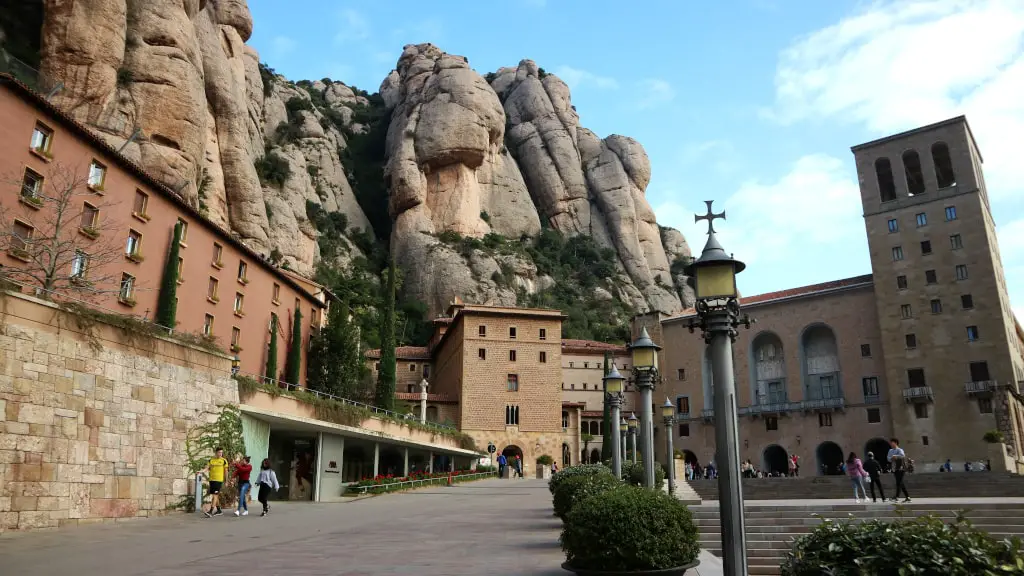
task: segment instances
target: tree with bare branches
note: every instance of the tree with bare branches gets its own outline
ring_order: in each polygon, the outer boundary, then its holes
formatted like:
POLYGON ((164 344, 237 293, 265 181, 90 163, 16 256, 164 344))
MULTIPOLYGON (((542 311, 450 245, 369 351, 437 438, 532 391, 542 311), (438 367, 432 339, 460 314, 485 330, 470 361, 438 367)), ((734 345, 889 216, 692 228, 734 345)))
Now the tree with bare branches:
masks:
POLYGON ((117 234, 118 224, 105 213, 113 204, 90 186, 90 167, 73 167, 54 161, 42 174, 29 170, 24 173, 4 175, 0 183, 7 190, 0 190, 0 248, 18 260, 20 264, 0 267, 0 277, 35 288, 38 296, 51 300, 56 293, 72 293, 82 298, 114 292, 120 289, 120 277, 112 264, 124 257, 125 249, 117 234))

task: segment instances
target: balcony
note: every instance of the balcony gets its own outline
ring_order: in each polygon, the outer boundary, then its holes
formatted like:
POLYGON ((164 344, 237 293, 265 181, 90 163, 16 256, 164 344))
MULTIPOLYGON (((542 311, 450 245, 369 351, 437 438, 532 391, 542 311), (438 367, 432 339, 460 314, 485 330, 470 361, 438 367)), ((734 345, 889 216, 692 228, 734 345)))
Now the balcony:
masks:
POLYGON ((989 396, 995 389, 997 384, 996 381, 990 380, 985 380, 983 381, 977 381, 967 382, 965 385, 965 391, 968 396, 989 396))
POLYGON ((883 401, 880 395, 874 394, 876 395, 864 395, 864 403, 868 405, 882 404, 883 401))
POLYGON ((769 402, 752 405, 739 411, 754 417, 762 415, 778 415, 797 410, 799 406, 799 403, 784 401, 778 402, 769 402))
POLYGON ((826 398, 810 400, 806 400, 800 403, 800 408, 804 411, 824 411, 845 410, 845 399, 841 397, 834 397, 832 398, 826 398))
POLYGON ((701 417, 705 422, 709 422, 713 421, 714 417, 714 409, 705 409, 701 411, 701 417))
POLYGON ((915 387, 905 388, 903 391, 903 397, 906 402, 929 402, 933 401, 933 392, 931 386, 923 386, 919 387, 915 387))

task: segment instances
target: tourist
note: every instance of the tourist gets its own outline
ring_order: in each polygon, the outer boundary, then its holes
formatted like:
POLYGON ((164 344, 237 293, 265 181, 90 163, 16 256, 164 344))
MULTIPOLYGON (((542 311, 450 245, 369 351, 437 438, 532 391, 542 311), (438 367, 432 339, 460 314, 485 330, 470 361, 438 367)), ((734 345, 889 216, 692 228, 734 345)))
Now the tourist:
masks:
POLYGON ((866 453, 867 459, 863 464, 863 469, 867 472, 869 476, 867 480, 870 486, 872 499, 873 502, 877 502, 875 495, 875 488, 877 487, 883 502, 885 501, 884 488, 880 479, 880 474, 882 469, 881 465, 874 457, 872 452, 866 453))
POLYGON ((497 461, 499 474, 499 478, 505 478, 505 471, 507 464, 507 458, 503 453, 498 455, 497 461))
POLYGON ((798 477, 799 473, 799 468, 798 455, 792 454, 788 462, 789 475, 794 477, 798 477))
POLYGON ((952 467, 951 460, 947 459, 944 465, 944 471, 947 472, 952 472, 952 467))
POLYGON ((890 441, 891 448, 888 453, 887 459, 891 465, 896 484, 896 493, 892 501, 895 502, 899 500, 901 490, 904 495, 904 503, 910 502, 910 498, 908 493, 904 484, 904 478, 907 466, 907 458, 903 449, 899 447, 899 440, 893 437, 890 441))
POLYGON ((268 499, 271 492, 279 490, 280 486, 275 472, 271 467, 271 463, 269 458, 265 458, 262 462, 260 471, 257 480, 257 486, 259 489, 258 500, 262 505, 262 511, 261 516, 266 516, 269 512, 270 508, 268 503, 268 499))
POLYGON ((516 474, 519 478, 523 478, 522 463, 521 457, 517 454, 514 461, 514 470, 516 474))
POLYGON ((867 493, 864 484, 864 478, 868 477, 868 473, 864 470, 862 462, 854 452, 850 452, 847 460, 845 464, 845 472, 850 478, 853 485, 856 503, 862 503, 861 495, 863 495, 863 500, 867 502, 867 493))
POLYGON ((684 466, 684 478, 689 481, 693 479, 693 470, 691 464, 687 461, 684 466))
POLYGON ((552 474, 558 472, 558 468, 556 460, 552 462, 551 470, 552 474))
POLYGON ((239 503, 234 514, 236 516, 248 516, 248 509, 246 499, 251 488, 250 479, 252 468, 250 461, 250 456, 245 456, 243 461, 237 461, 234 465, 235 471, 235 475, 238 480, 239 503))
POLYGON ((228 464, 227 460, 223 456, 223 449, 218 446, 215 451, 215 457, 211 458, 207 465, 202 472, 207 475, 209 482, 209 491, 211 495, 211 503, 209 511, 204 511, 205 517, 218 516, 223 514, 220 505, 219 495, 225 478, 225 471, 228 464))
POLYGON ((967 472, 971 472, 972 470, 972 466, 971 462, 965 459, 964 466, 964 471, 967 472))

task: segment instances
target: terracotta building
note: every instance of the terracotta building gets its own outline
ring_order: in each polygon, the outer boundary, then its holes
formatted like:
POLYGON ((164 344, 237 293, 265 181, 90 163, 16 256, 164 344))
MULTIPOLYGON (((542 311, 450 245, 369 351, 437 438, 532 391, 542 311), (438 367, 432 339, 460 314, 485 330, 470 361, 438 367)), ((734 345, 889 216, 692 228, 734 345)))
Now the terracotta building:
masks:
MULTIPOLYGON (((750 330, 741 329, 733 348, 740 422, 740 457, 767 471, 786 472, 786 457, 796 454, 804 471, 834 473, 848 452, 885 454, 887 438, 897 436, 910 457, 927 469, 950 458, 956 464, 991 460, 994 467, 1018 470, 1024 450, 1024 410, 1019 383, 1024 373, 1021 329, 1011 311, 978 151, 965 118, 960 117, 854 147, 873 274, 740 299, 743 310, 758 321, 750 330), (1002 433, 1006 444, 987 444, 982 437, 993 429, 1002 433)), ((664 349, 660 355, 662 382, 655 394, 656 401, 667 395, 676 405, 675 446, 703 464, 715 458, 711 372, 702 338, 688 330, 693 311, 671 318, 653 314, 636 318, 634 331, 645 324, 664 349)))
MULTIPOLYGON (((599 462, 604 439, 601 428, 604 401, 603 382, 605 352, 611 354, 611 360, 622 372, 629 369, 630 357, 626 346, 584 340, 564 339, 562 343, 562 376, 563 420, 568 420, 574 408, 579 408, 580 434, 589 434, 590 442, 579 441, 582 445, 578 453, 580 460, 588 462, 599 462)), ((634 402, 635 392, 627 390, 622 407, 623 414, 627 418, 635 409, 634 402)))
POLYGON ((183 225, 178 264, 177 331, 198 333, 213 337, 239 359, 241 372, 262 376, 267 359, 272 314, 278 319, 278 368, 283 372, 295 313, 302 312, 302 341, 293 344, 307 348, 310 330, 322 321, 326 305, 325 291, 315 283, 279 269, 205 217, 175 193, 110 146, 103 139, 56 108, 45 99, 9 76, 0 75, 0 204, 3 208, 4 248, 0 265, 26 270, 41 266, 29 262, 33 242, 59 244, 66 255, 57 260, 57 274, 68 287, 87 285, 88 289, 69 291, 63 296, 72 296, 109 311, 153 320, 163 272, 176 222, 183 225))

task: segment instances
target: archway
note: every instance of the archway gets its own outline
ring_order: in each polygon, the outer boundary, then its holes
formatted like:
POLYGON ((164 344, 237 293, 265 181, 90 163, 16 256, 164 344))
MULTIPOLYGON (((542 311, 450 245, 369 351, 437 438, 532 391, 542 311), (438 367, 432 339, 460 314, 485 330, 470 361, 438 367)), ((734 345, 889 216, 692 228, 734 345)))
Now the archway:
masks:
POLYGON ((571 451, 568 444, 563 443, 562 448, 561 467, 567 467, 572 465, 571 460, 571 451))
POLYGON ((818 475, 838 475, 842 474, 842 465, 845 459, 843 451, 838 444, 830 441, 825 441, 818 445, 816 452, 818 471, 818 475))
POLYGON ((788 396, 786 386, 786 367, 781 339, 773 332, 765 331, 757 335, 751 343, 752 395, 752 403, 756 405, 774 404, 786 402, 788 396))
POLYGON ((596 449, 591 450, 590 457, 590 463, 599 463, 601 460, 601 454, 600 450, 596 449))
POLYGON ((786 450, 780 446, 774 444, 765 448, 762 457, 763 469, 766 473, 773 474, 780 474, 785 475, 788 471, 788 464, 789 456, 786 450))
POLYGON ((874 457, 879 463, 884 471, 888 469, 887 453, 890 448, 889 442, 884 438, 874 438, 866 442, 864 458, 866 460, 868 452, 872 453, 874 457))
POLYGON ((805 394, 805 398, 809 400, 822 400, 842 397, 839 361, 837 340, 834 332, 830 327, 824 324, 815 324, 806 328, 801 339, 801 350, 803 358, 803 371, 805 394))
POLYGON ((523 453, 522 449, 515 445, 509 445, 504 448, 501 453, 505 456, 508 461, 510 462, 516 458, 517 455, 521 460, 523 457, 523 453))

